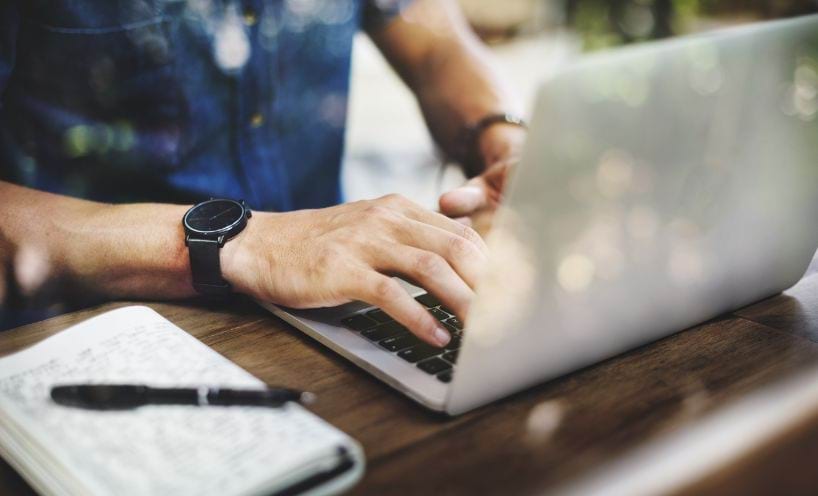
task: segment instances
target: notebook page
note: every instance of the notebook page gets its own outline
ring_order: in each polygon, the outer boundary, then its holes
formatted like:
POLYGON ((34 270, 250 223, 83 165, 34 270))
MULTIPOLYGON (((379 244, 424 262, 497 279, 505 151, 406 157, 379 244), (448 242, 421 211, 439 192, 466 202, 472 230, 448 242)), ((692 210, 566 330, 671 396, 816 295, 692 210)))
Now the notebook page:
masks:
POLYGON ((174 386, 210 384, 227 387, 262 387, 260 381, 146 307, 128 307, 104 314, 69 329, 26 350, 0 360, 0 411, 41 448, 53 456, 54 471, 64 470, 97 494, 247 494, 256 492, 315 457, 332 454, 337 446, 350 444, 349 438, 296 404, 285 408, 150 406, 128 411, 112 412, 89 411, 56 405, 48 398, 51 385, 72 382, 116 382, 174 386))

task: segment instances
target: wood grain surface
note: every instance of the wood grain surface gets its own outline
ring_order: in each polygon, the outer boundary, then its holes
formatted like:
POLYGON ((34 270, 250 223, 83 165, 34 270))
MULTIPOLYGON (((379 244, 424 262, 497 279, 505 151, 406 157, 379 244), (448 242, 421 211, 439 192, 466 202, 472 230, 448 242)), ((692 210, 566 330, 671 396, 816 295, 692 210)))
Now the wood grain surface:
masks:
MULTIPOLYGON (((540 494, 582 476, 652 440, 696 422, 737 399, 818 364, 818 264, 814 264, 799 284, 785 293, 559 379, 538 386, 459 417, 451 418, 428 412, 245 299, 215 305, 200 301, 146 304, 266 383, 310 390, 319 397, 312 410, 361 442, 367 454, 367 472, 352 494, 540 494)), ((809 422, 793 426, 787 434, 689 487, 690 494, 764 494, 766 488, 789 487, 793 492, 818 494, 818 477, 811 464, 818 452, 818 411, 809 422)), ((117 302, 47 320, 0 334, 0 356, 17 351, 88 317, 131 303, 117 302)), ((30 487, 4 462, 0 461, 0 495, 32 494, 30 487)))

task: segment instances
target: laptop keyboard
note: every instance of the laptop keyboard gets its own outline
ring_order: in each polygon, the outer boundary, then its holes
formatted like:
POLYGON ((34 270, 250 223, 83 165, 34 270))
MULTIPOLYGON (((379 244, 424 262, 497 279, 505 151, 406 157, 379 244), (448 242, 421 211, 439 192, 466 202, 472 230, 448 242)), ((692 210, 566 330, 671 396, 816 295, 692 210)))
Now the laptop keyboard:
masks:
POLYGON ((357 333, 381 346, 385 352, 391 352, 407 362, 414 364, 421 370, 435 377, 442 382, 447 383, 451 382, 462 338, 462 323, 432 295, 426 294, 416 297, 417 301, 428 308, 431 314, 450 332, 452 339, 445 348, 438 348, 425 343, 415 336, 406 328, 393 320, 390 316, 380 309, 374 309, 345 318, 340 322, 344 327, 357 333))

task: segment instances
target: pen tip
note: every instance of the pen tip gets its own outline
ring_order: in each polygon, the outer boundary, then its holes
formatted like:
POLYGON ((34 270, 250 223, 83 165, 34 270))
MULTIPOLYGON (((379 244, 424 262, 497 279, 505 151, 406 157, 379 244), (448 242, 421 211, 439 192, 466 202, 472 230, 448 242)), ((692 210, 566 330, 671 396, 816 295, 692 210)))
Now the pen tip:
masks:
POLYGON ((314 403, 316 399, 316 395, 310 392, 302 392, 300 396, 300 402, 303 404, 308 405, 314 403))

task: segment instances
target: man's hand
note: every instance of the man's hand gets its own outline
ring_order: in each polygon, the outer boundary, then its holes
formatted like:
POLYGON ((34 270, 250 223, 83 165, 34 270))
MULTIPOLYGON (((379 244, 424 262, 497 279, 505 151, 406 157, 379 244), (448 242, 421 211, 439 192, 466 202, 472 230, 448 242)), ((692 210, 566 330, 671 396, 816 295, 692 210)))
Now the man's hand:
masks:
POLYGON ((491 218, 502 200, 506 180, 512 164, 508 162, 501 162, 491 166, 482 174, 470 180, 463 185, 444 194, 440 197, 439 204, 441 213, 473 227, 481 232, 491 225, 491 218))
POLYGON ((443 214, 456 219, 466 219, 480 232, 487 231, 493 219, 493 215, 502 200, 508 175, 519 159, 526 134, 523 128, 504 124, 494 126, 486 130, 479 142, 481 155, 488 166, 482 174, 469 180, 466 184, 442 195, 439 201, 440 210, 443 214))
POLYGON ((398 275, 425 288, 463 319, 473 296, 473 290, 487 255, 487 247, 474 230, 442 215, 427 210, 398 195, 390 195, 377 200, 352 203, 324 209, 283 213, 256 213, 245 231, 225 245, 221 254, 224 277, 239 291, 260 299, 295 308, 329 307, 359 300, 378 306, 419 337, 433 345, 444 346, 451 338, 427 309, 417 302, 390 276, 398 275))
MULTIPOLYGON (((398 275, 425 288, 464 320, 488 250, 476 231, 443 215, 426 210, 400 196, 392 195, 377 200, 357 202, 330 208, 282 213, 255 212, 246 229, 223 247, 220 254, 223 274, 235 290, 265 301, 296 308, 326 307, 359 300, 378 306, 418 336, 433 345, 444 346, 451 338, 424 306, 418 303, 390 276, 398 275)), ((189 206, 156 204, 106 205, 42 192, 0 182, 0 197, 5 201, 0 211, 0 260, 3 268, 15 268, 15 274, 4 274, 15 279, 22 289, 36 293, 38 281, 65 281, 65 286, 111 298, 173 299, 194 296, 187 250, 181 220, 189 206)))

